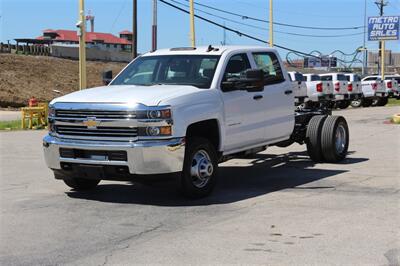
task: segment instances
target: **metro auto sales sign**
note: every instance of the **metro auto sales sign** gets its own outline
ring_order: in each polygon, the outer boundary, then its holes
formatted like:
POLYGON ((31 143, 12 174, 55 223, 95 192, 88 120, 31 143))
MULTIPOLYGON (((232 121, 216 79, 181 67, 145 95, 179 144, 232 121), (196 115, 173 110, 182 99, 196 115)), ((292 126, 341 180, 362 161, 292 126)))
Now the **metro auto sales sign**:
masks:
POLYGON ((370 41, 387 40, 398 40, 399 38, 399 24, 400 16, 383 16, 379 17, 369 17, 368 20, 368 40, 370 41))

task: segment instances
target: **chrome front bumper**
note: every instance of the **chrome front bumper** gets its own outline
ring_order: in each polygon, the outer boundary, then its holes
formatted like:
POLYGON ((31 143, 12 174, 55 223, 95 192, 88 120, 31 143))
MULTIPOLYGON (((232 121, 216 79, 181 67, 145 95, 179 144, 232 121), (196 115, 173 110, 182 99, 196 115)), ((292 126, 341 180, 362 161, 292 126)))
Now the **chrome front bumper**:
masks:
POLYGON ((72 140, 61 139, 48 135, 43 138, 43 145, 45 160, 48 167, 54 170, 61 170, 61 163, 81 164, 92 165, 127 166, 130 174, 141 175, 149 175, 173 173, 182 171, 185 151, 184 138, 175 138, 170 140, 144 141, 140 141, 128 143, 118 142, 106 142, 94 141, 72 140), (106 151, 115 150, 127 152, 127 161, 116 161, 81 158, 64 158, 60 156, 59 148, 68 148, 84 150, 99 150, 106 151))

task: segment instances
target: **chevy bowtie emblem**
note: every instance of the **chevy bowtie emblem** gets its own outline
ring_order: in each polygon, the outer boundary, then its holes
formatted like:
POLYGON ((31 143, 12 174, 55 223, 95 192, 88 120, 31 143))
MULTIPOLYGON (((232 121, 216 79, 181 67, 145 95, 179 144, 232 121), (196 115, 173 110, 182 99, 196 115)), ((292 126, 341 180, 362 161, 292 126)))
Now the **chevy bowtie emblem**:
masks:
POLYGON ((83 122, 83 126, 84 125, 89 129, 96 129, 97 127, 100 123, 100 121, 96 120, 96 117, 88 117, 86 121, 85 119, 83 122))

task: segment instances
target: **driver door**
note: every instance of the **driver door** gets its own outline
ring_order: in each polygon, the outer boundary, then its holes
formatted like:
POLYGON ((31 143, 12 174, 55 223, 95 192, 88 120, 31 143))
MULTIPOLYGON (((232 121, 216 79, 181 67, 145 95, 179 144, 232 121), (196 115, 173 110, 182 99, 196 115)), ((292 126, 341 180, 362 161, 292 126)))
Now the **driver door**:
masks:
MULTIPOLYGON (((251 146, 256 146, 264 141, 264 136, 265 126, 263 122, 265 114, 264 95, 264 91, 256 92, 248 92, 250 91, 236 89, 232 91, 222 91, 222 96, 224 104, 225 121, 225 153, 233 153, 247 148, 251 146)), ((230 78, 238 77, 244 71, 251 68, 251 67, 247 53, 242 53, 231 56, 226 65, 222 82, 226 81, 230 78)))

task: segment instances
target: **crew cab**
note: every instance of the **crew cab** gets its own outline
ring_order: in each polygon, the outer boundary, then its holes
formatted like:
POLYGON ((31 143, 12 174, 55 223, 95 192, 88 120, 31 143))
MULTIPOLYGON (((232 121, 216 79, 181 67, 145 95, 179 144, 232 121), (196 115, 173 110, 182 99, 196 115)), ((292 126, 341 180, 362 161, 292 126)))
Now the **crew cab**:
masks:
POLYGON ((310 101, 315 102, 325 101, 329 101, 333 100, 333 86, 331 82, 327 81, 322 81, 320 76, 316 74, 303 74, 303 76, 307 89, 307 95, 310 101))
POLYGON ((303 103, 307 101, 308 101, 307 92, 307 87, 303 77, 302 73, 295 71, 289 71, 288 73, 289 77, 292 82, 294 93, 295 101, 296 105, 303 103))
POLYGON ((362 105, 365 107, 371 106, 375 101, 376 105, 381 106, 386 105, 386 104, 388 100, 384 81, 377 75, 372 75, 364 77, 361 81, 362 81, 363 98, 362 105))
POLYGON ((104 75, 106 86, 79 91, 54 99, 49 105, 49 134, 42 139, 46 164, 54 173, 55 178, 63 180, 65 184, 76 190, 93 189, 102 180, 149 182, 155 179, 174 178, 183 194, 192 198, 204 197, 212 191, 216 183, 218 164, 229 159, 259 152, 270 146, 286 146, 295 142, 307 145, 307 151, 314 162, 337 162, 345 158, 349 143, 349 133, 346 120, 340 116, 333 116, 325 109, 304 109, 295 111, 293 90, 286 71, 276 50, 264 47, 238 46, 174 48, 146 53, 135 59, 110 81, 110 72, 104 75))

